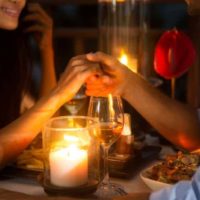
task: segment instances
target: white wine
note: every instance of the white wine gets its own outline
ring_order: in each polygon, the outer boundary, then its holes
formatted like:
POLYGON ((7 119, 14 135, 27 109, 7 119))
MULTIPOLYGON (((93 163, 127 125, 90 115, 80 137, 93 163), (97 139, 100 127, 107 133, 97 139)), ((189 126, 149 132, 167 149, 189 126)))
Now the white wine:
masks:
POLYGON ((100 131, 95 135, 99 140, 102 144, 107 145, 109 145, 115 142, 121 134, 123 126, 121 123, 111 122, 107 122, 109 123, 100 123, 100 131))

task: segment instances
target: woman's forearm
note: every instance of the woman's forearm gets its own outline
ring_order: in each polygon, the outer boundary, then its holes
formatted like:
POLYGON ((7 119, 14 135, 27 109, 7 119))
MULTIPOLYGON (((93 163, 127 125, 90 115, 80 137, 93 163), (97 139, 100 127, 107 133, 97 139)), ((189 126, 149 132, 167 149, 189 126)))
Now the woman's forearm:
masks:
POLYGON ((57 110, 61 105, 61 102, 59 102, 59 98, 54 97, 54 96, 53 92, 51 94, 45 97, 44 97, 28 111, 19 118, 4 128, 0 130, 0 167, 2 167, 7 163, 15 158, 20 152, 26 148, 35 137, 41 130, 44 124, 57 110))
POLYGON ((27 147, 38 133, 39 133, 46 122, 61 106, 72 98, 77 92, 83 84, 88 77, 93 75, 97 73, 97 70, 95 66, 77 64, 77 63, 81 63, 83 56, 78 56, 71 59, 66 69, 63 73, 57 85, 49 94, 44 96, 29 110, 16 120, 7 126, 0 130, 0 167, 2 167, 10 161, 14 159, 19 153, 27 147))

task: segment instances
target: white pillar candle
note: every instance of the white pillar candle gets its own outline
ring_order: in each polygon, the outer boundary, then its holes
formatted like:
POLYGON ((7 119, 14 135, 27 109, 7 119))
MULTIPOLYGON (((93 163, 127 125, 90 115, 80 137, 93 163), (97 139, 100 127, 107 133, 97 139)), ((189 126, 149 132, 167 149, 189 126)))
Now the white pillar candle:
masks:
POLYGON ((86 150, 79 149, 79 148, 74 145, 70 145, 69 147, 51 151, 49 156, 50 168, 50 179, 52 184, 57 186, 68 187, 74 187, 82 185, 86 183, 87 183, 88 177, 88 154, 86 150))

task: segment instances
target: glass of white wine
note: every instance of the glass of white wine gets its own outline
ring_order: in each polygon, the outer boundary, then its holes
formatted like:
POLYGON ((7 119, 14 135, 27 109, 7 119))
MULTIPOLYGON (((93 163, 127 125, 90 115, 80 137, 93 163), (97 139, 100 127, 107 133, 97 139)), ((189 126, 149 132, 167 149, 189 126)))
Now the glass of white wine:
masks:
POLYGON ((110 146, 118 139, 121 134, 123 127, 123 108, 121 98, 117 96, 113 96, 109 94, 108 97, 91 97, 90 99, 88 111, 88 116, 92 117, 97 118, 99 119, 100 129, 100 131, 95 133, 94 137, 98 140, 99 140, 103 150, 104 154, 104 178, 98 189, 97 194, 100 198, 105 199, 110 199, 114 196, 117 196, 125 194, 125 193, 122 188, 118 185, 110 182, 108 168, 109 170, 108 159, 108 155, 110 146))

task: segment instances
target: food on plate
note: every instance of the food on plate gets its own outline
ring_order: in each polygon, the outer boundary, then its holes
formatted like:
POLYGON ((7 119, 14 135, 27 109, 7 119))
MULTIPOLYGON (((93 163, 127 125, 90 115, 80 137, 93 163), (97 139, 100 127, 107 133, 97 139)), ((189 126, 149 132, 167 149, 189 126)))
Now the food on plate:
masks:
POLYGON ((18 157, 16 163, 17 167, 22 168, 34 170, 42 170, 43 168, 43 153, 42 149, 26 149, 28 150, 24 150, 22 154, 18 157))
POLYGON ((200 154, 196 153, 190 153, 186 154, 181 152, 176 153, 178 154, 167 156, 164 161, 160 163, 155 165, 149 170, 145 173, 147 177, 152 179, 158 181, 166 183, 171 184, 175 183, 181 180, 190 180, 193 175, 196 171, 198 167, 200 164, 200 154))
POLYGON ((43 168, 43 163, 44 157, 42 147, 42 136, 40 133, 34 140, 28 148, 21 153, 18 157, 16 161, 16 166, 20 168, 34 170, 40 170, 40 172, 43 168))

